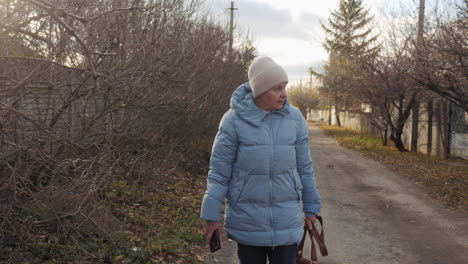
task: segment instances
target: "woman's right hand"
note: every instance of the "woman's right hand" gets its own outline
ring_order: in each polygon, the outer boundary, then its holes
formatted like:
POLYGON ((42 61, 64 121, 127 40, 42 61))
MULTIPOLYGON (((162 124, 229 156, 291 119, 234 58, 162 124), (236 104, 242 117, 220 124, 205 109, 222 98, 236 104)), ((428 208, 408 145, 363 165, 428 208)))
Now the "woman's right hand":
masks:
POLYGON ((214 232, 214 231, 218 229, 221 234, 222 230, 222 226, 220 222, 215 222, 205 221, 204 228, 204 235, 206 239, 206 244, 208 245, 214 232))

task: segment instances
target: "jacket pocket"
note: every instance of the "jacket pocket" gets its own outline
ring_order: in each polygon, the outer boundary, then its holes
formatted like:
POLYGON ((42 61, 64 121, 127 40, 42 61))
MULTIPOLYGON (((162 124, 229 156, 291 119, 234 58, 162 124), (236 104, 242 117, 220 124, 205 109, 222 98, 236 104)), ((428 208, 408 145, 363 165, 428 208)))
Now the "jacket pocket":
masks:
POLYGON ((295 186, 295 190, 296 190, 298 196, 298 200, 300 200, 302 199, 302 195, 303 185, 300 177, 297 171, 297 169, 294 169, 292 175, 293 173, 293 178, 295 186))
POLYGON ((228 199, 230 204, 234 206, 236 205, 244 189, 245 184, 245 180, 247 172, 245 171, 240 171, 239 173, 232 176, 233 177, 230 184, 229 183, 229 188, 228 199))

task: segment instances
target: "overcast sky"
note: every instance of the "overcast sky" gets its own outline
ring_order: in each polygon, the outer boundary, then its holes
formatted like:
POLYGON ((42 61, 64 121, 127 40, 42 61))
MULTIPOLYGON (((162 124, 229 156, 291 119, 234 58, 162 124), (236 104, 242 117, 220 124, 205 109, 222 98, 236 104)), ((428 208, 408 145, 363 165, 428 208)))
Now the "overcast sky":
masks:
MULTIPOLYGON (((319 22, 326 23, 331 11, 338 7, 339 0, 235 0, 235 20, 238 29, 245 34, 248 30, 259 54, 270 56, 285 68, 291 80, 308 80, 308 67, 320 68, 327 59, 328 55, 322 46, 324 35, 319 22)), ((410 9, 417 8, 417 0, 363 0, 364 4, 378 20, 381 16, 381 10, 384 5, 388 8, 390 4, 403 2, 410 9)), ((230 14, 227 9, 230 5, 231 0, 207 0, 208 7, 213 15, 223 23, 227 23, 230 14)), ((429 2, 438 0, 425 0, 429 2)))

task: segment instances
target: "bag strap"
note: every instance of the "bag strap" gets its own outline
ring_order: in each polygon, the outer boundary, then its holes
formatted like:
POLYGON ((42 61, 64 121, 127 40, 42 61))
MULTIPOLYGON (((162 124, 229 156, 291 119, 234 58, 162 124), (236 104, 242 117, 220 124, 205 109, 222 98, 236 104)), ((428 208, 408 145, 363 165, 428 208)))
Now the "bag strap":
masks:
POLYGON ((316 216, 321 225, 321 232, 319 233, 315 225, 316 224, 312 224, 312 230, 309 230, 305 225, 304 228, 304 233, 301 241, 298 247, 298 252, 297 259, 301 258, 303 254, 303 249, 306 237, 308 233, 311 241, 311 259, 313 263, 317 263, 317 254, 314 239, 316 240, 320 250, 322 256, 328 256, 328 251, 325 244, 324 232, 323 223, 323 218, 319 215, 316 216))
POLYGON ((305 225, 304 227, 304 231, 302 239, 298 247, 298 257, 302 256, 303 250, 304 245, 307 233, 307 229, 305 225))
POLYGON ((324 229, 322 216, 318 215, 316 217, 319 221, 321 225, 321 232, 319 233, 315 225, 316 224, 312 224, 312 230, 308 230, 311 241, 311 260, 313 261, 317 261, 317 255, 315 246, 314 242, 314 238, 316 240, 320 250, 322 256, 328 256, 328 252, 327 248, 325 244, 324 229))

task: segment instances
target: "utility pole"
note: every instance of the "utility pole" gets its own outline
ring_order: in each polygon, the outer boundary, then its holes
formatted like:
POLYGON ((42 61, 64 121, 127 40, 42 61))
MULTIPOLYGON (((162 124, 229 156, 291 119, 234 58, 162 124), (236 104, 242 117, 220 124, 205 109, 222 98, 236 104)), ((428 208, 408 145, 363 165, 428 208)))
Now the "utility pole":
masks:
POLYGON ((311 93, 312 91, 312 87, 313 89, 312 82, 313 69, 311 66, 309 69, 310 78, 310 82, 309 85, 311 86, 309 86, 311 93))
MULTIPOLYGON (((423 41, 424 27, 425 5, 425 0, 419 0, 419 4, 418 25, 416 54, 417 58, 417 67, 420 72, 416 74, 422 74, 423 69, 423 64, 422 60, 423 54, 423 41)), ((420 105, 419 94, 417 94, 412 109, 412 126, 411 147, 411 151, 417 152, 418 141, 418 137, 419 131, 418 132, 419 122, 419 109, 420 105)))
MULTIPOLYGON (((313 70, 311 66, 309 69, 310 80, 309 81, 309 94, 307 94, 307 96, 310 101, 312 101, 312 93, 313 95, 312 91, 313 87, 312 84, 312 80, 313 70)), ((307 114, 306 118, 308 118, 308 116, 312 114, 312 112, 311 114, 312 108, 307 107, 307 114)))
POLYGON ((234 8, 234 1, 231 1, 231 6, 229 9, 231 14, 230 15, 230 30, 229 47, 229 57, 232 58, 233 40, 234 22, 234 10, 238 10, 238 8, 234 8))
POLYGON ((417 38, 417 55, 420 63, 423 55, 423 46, 424 36, 423 38, 424 30, 425 8, 425 0, 420 0, 419 3, 418 25, 417 38))

